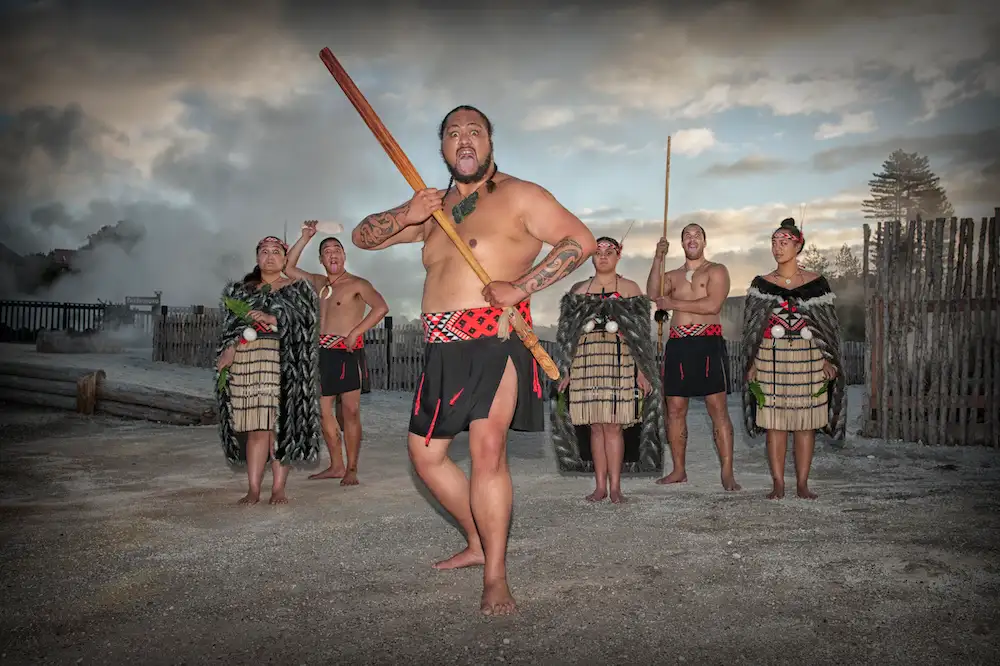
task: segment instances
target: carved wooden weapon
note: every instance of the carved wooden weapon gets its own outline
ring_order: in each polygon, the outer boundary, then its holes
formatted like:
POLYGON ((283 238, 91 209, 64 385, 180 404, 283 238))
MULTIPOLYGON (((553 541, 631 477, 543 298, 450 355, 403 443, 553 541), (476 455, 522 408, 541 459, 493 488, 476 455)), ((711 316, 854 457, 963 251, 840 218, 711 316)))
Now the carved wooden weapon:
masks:
MULTIPOLYGON (((320 58, 408 183, 416 192, 427 187, 410 161, 329 48, 320 50, 320 58)), ((537 336, 516 308, 509 307, 504 309, 504 316, 508 317, 512 327, 550 379, 558 380, 560 376, 557 366, 541 345, 537 336)), ((440 210, 433 213, 434 219, 453 242, 469 265, 485 286, 493 282, 447 217, 440 210)))

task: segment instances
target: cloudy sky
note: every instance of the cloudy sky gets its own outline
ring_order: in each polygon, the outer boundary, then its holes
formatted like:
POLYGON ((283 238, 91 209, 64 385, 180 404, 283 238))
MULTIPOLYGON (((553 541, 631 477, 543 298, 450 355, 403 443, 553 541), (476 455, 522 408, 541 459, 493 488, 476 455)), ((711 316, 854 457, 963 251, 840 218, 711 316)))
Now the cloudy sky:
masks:
MULTIPOLYGON (((620 271, 642 283, 662 227, 666 137, 672 135, 669 236, 677 236, 684 223, 696 220, 708 230, 709 256, 730 265, 735 295, 769 264, 768 237, 781 218, 805 210, 805 232, 821 249, 860 244, 867 180, 896 147, 927 154, 960 216, 986 216, 999 201, 1000 13, 981 2, 955 2, 826 0, 751 2, 538 2, 487 10, 479 3, 366 0, 358 10, 333 9, 334 3, 283 1, 72 2, 0 0, 0 86, 0 181, 3 242, 20 253, 76 246, 101 226, 125 218, 146 228, 145 240, 130 254, 106 248, 82 277, 58 285, 50 297, 65 300, 115 299, 162 290, 167 304, 215 303, 223 281, 252 267, 254 243, 265 233, 281 234, 286 220, 292 241, 302 219, 331 219, 352 226, 367 214, 394 206, 412 193, 317 57, 323 46, 333 50, 429 184, 443 187, 448 180, 438 152, 437 125, 446 110, 465 102, 481 107, 494 121, 496 159, 502 171, 540 183, 600 234, 621 235, 634 219, 620 271)), ((413 318, 419 310, 421 271, 418 245, 377 253, 349 251, 348 266, 383 290, 395 315, 413 318)), ((536 298, 537 319, 552 324, 559 287, 536 298)), ((667 262, 682 261, 676 242, 667 262)), ((305 267, 320 269, 311 249, 305 267)))

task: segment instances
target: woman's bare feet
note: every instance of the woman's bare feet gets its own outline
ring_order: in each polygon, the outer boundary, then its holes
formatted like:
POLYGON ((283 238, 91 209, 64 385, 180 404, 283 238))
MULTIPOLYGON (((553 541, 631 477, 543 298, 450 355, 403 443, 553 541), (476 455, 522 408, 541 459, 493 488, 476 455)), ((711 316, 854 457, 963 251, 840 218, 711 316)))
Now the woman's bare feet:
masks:
POLYGON ((772 492, 767 495, 767 499, 783 499, 785 495, 785 489, 783 483, 774 482, 772 492))
POLYGON ((482 548, 472 548, 471 546, 445 560, 440 561, 434 564, 433 568, 440 570, 447 570, 467 567, 472 566, 482 566, 485 562, 485 557, 482 548))
POLYGON ((626 503, 628 500, 622 493, 620 489, 617 490, 612 490, 610 494, 610 499, 612 503, 617 504, 626 503))
POLYGON ((343 478, 340 483, 341 486, 359 485, 359 481, 357 477, 357 470, 348 470, 343 476, 343 478))
POLYGON ((273 489, 269 502, 269 504, 274 505, 283 504, 287 504, 288 502, 284 489, 273 489))
POLYGON ((502 579, 498 581, 485 584, 480 609, 483 615, 488 616, 510 615, 516 611, 516 603, 510 592, 505 580, 502 579))
POLYGON ((332 479, 343 478, 346 473, 346 468, 342 465, 332 465, 323 471, 309 476, 308 479, 332 479))
POLYGON ((807 483, 803 484, 797 484, 797 489, 796 494, 799 498, 813 500, 811 499, 816 499, 818 495, 809 490, 807 483))
POLYGON ((687 482, 686 470, 674 470, 666 476, 656 481, 656 483, 662 485, 687 482))
POLYGON ((243 505, 248 506, 257 504, 259 501, 259 491, 250 491, 242 498, 236 503, 239 505, 243 505))
POLYGON ((604 500, 607 496, 607 490, 599 488, 592 493, 586 496, 585 499, 590 502, 599 502, 604 500))
POLYGON ((740 485, 735 480, 733 472, 723 473, 721 480, 724 490, 729 491, 738 491, 742 489, 740 485))

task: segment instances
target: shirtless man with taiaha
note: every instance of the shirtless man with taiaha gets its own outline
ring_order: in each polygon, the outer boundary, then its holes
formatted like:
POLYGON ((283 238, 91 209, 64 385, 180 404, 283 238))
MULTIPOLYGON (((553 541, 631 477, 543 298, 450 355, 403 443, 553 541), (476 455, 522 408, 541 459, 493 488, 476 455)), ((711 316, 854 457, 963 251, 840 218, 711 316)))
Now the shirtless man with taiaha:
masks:
POLYGON ((730 278, 727 268, 722 264, 705 259, 706 234, 699 224, 689 224, 682 229, 681 236, 686 262, 680 267, 664 273, 664 262, 670 243, 664 238, 659 241, 647 282, 647 295, 656 302, 658 309, 672 312, 668 340, 665 346, 663 369, 663 393, 666 404, 668 441, 670 445, 673 469, 668 475, 658 480, 659 485, 687 482, 685 463, 688 433, 686 421, 690 397, 704 397, 713 426, 713 433, 721 465, 721 480, 725 491, 741 490, 734 477, 733 462, 734 429, 728 413, 726 392, 727 358, 721 323, 720 312, 730 290, 730 278), (660 273, 664 274, 663 291, 660 295, 660 273))
POLYGON ((334 237, 325 238, 320 244, 319 253, 326 275, 313 274, 297 268, 302 251, 316 233, 317 221, 304 222, 300 239, 288 250, 285 272, 290 278, 308 281, 320 295, 320 350, 319 363, 321 386, 321 425, 331 460, 329 468, 308 478, 313 479, 341 478, 341 486, 355 485, 359 483, 357 474, 362 432, 360 416, 361 374, 363 347, 363 335, 385 317, 389 310, 385 300, 369 281, 345 271, 346 254, 342 243, 334 237), (341 449, 338 416, 342 419, 347 455, 347 465, 345 470, 341 449))
POLYGON ((442 156, 454 182, 445 191, 426 188, 395 209, 367 216, 354 230, 351 238, 358 248, 374 250, 401 243, 423 242, 422 256, 426 272, 422 301, 422 316, 426 337, 425 363, 410 413, 408 451, 416 471, 440 503, 457 519, 466 535, 468 547, 434 566, 442 570, 484 564, 484 586, 480 609, 486 615, 507 615, 516 609, 506 578, 505 556, 512 505, 512 486, 506 453, 507 430, 544 432, 541 369, 513 331, 507 340, 497 337, 497 327, 503 307, 516 306, 530 324, 530 296, 568 276, 595 252, 596 242, 588 228, 541 186, 498 172, 493 158, 492 125, 485 115, 473 107, 461 106, 446 114, 439 129, 442 156), (439 209, 443 210, 493 281, 485 287, 449 238, 430 215, 439 209), (453 437, 468 429, 472 483, 446 453, 453 437), (553 248, 538 266, 531 266, 546 242, 553 248))

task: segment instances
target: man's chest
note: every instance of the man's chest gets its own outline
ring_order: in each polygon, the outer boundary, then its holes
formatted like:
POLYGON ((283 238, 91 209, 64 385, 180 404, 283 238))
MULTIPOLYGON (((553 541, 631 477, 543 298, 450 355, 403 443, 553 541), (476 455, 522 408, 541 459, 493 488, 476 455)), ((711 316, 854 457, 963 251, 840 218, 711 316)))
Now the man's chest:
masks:
POLYGON ((333 283, 327 283, 320 291, 320 303, 321 311, 325 312, 335 310, 339 308, 351 305, 356 300, 357 292, 353 285, 347 284, 339 284, 333 283))
MULTIPOLYGON (((498 194, 491 194, 479 199, 474 206, 469 206, 461 200, 448 196, 443 207, 446 215, 453 223, 458 236, 480 261, 499 252, 507 252, 511 246, 517 244, 523 235, 523 228, 498 194)), ((426 258, 459 253, 453 242, 436 222, 432 222, 425 237, 424 252, 426 258)))

